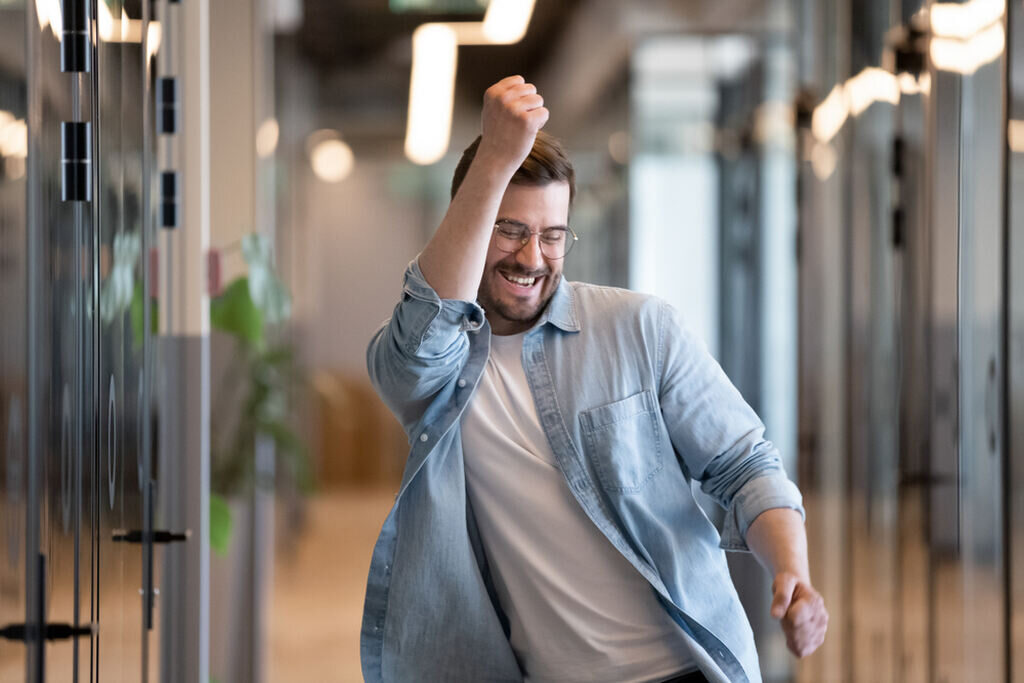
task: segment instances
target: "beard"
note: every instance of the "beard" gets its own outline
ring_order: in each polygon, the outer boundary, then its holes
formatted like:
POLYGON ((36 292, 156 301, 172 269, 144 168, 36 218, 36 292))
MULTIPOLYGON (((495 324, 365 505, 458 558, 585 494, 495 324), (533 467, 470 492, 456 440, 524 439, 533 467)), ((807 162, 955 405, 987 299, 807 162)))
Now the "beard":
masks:
POLYGON ((529 329, 543 313, 557 289, 562 276, 561 272, 530 273, 497 263, 484 277, 478 292, 478 302, 484 310, 493 328, 496 323, 509 323, 515 330, 512 334, 529 329), (504 292, 497 291, 496 278, 502 278, 501 272, 524 277, 544 277, 540 284, 541 290, 535 302, 521 300, 504 292))

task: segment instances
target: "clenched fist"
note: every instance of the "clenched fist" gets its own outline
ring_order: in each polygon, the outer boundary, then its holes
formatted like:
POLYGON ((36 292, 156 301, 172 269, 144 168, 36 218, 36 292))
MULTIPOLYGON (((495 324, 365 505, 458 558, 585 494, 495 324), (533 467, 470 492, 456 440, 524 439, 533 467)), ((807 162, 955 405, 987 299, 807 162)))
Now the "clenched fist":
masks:
POLYGON ((537 133, 548 120, 549 112, 543 105, 543 98, 538 94, 535 86, 525 82, 523 77, 517 75, 504 78, 485 92, 482 117, 482 137, 478 154, 497 164, 513 170, 517 169, 529 154, 533 146, 537 133))
POLYGON ((809 583, 788 572, 782 572, 776 575, 772 588, 773 598, 770 616, 781 620, 781 625, 785 633, 788 647, 797 657, 805 657, 812 653, 823 643, 829 616, 822 597, 809 583))

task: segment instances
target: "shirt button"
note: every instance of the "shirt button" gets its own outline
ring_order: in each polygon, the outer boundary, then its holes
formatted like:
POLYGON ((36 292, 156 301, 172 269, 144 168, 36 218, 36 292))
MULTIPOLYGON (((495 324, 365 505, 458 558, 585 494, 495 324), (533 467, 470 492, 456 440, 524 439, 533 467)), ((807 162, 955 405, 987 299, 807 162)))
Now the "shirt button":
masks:
POLYGON ((457 383, 458 387, 463 388, 467 385, 467 381, 465 379, 461 378, 460 378, 457 383))
POLYGON ((419 437, 421 442, 425 442, 428 441, 429 436, 425 433, 424 433, 419 437))

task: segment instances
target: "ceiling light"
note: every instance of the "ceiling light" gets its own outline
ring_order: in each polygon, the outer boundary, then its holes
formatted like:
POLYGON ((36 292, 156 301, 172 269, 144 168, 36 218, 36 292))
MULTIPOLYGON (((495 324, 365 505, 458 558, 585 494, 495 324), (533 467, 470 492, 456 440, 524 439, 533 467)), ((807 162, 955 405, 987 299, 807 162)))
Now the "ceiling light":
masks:
POLYGON ((4 126, 0 131, 0 153, 8 157, 18 157, 23 158, 27 157, 27 126, 25 120, 19 119, 11 122, 4 126))
POLYGON ((271 118, 264 121, 260 126, 256 135, 256 149, 257 153, 260 158, 266 158, 272 156, 275 152, 279 137, 279 127, 276 119, 271 118))
POLYGON ((897 77, 901 93, 907 95, 927 94, 930 90, 930 76, 928 72, 923 73, 917 78, 907 72, 902 72, 897 77))
POLYGON ((823 143, 830 142, 838 133, 849 116, 858 116, 875 103, 884 102, 894 105, 898 105, 901 94, 901 86, 906 89, 910 85, 888 71, 875 67, 867 67, 844 83, 836 85, 825 99, 813 110, 811 128, 814 138, 823 143))
POLYGON ((829 141, 840 131, 849 113, 849 102, 843 84, 837 84, 830 93, 814 111, 812 117, 812 132, 819 141, 829 141))
POLYGON ((314 147, 311 156, 311 163, 313 170, 317 177, 326 182, 339 182, 345 179, 351 172, 354 166, 354 156, 350 147, 342 141, 337 139, 328 139, 320 142, 314 147))
POLYGON ((1008 143, 1010 150, 1016 153, 1020 153, 1024 152, 1024 120, 1018 120, 1012 119, 1008 121, 1008 143))
POLYGON ((484 18, 483 27, 483 33, 492 42, 496 44, 510 44, 518 42, 525 36, 533 11, 535 0, 491 0, 484 18))
POLYGON ((97 23, 100 39, 107 42, 116 42, 119 37, 120 31, 120 27, 115 27, 115 20, 109 8, 103 0, 97 1, 97 23))
POLYGON ((966 41, 946 38, 933 38, 929 46, 929 55, 934 66, 938 69, 965 75, 973 74, 978 68, 999 58, 1003 53, 1005 46, 1005 32, 1001 23, 995 23, 985 30, 975 35, 966 41))
POLYGON ((40 26, 40 30, 44 30, 49 26, 56 40, 60 41, 62 37, 63 27, 63 16, 60 0, 37 0, 36 5, 37 18, 40 26))
POLYGON ((148 26, 147 31, 147 46, 146 44, 147 59, 152 60, 157 53, 160 47, 162 39, 162 29, 159 21, 151 21, 148 26))
POLYGON ((963 3, 942 2, 931 5, 929 15, 932 33, 936 36, 965 40, 977 34, 1002 18, 1005 11, 1005 0, 971 0, 963 3))
POLYGON ((413 60, 410 89, 407 131, 405 146, 406 156, 415 163, 425 165, 434 163, 442 158, 449 148, 457 59, 457 43, 455 31, 448 25, 436 23, 427 23, 417 28, 413 35, 413 60))
POLYGON ((850 113, 855 116, 859 115, 875 102, 887 102, 893 105, 898 105, 900 96, 900 89, 897 79, 892 73, 876 67, 867 67, 855 76, 847 81, 846 86, 850 107, 850 113))

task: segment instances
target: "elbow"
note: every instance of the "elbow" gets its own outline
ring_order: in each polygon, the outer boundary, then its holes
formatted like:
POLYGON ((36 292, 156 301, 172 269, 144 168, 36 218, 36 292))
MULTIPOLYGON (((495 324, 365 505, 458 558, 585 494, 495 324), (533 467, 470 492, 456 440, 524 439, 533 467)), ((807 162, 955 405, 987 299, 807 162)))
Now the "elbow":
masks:
POLYGON ((777 450, 771 442, 762 439, 755 442, 746 441, 715 458, 706 469, 706 476, 702 480, 702 490, 717 501, 723 507, 729 510, 736 495, 750 482, 758 478, 773 475, 786 476, 777 450))

